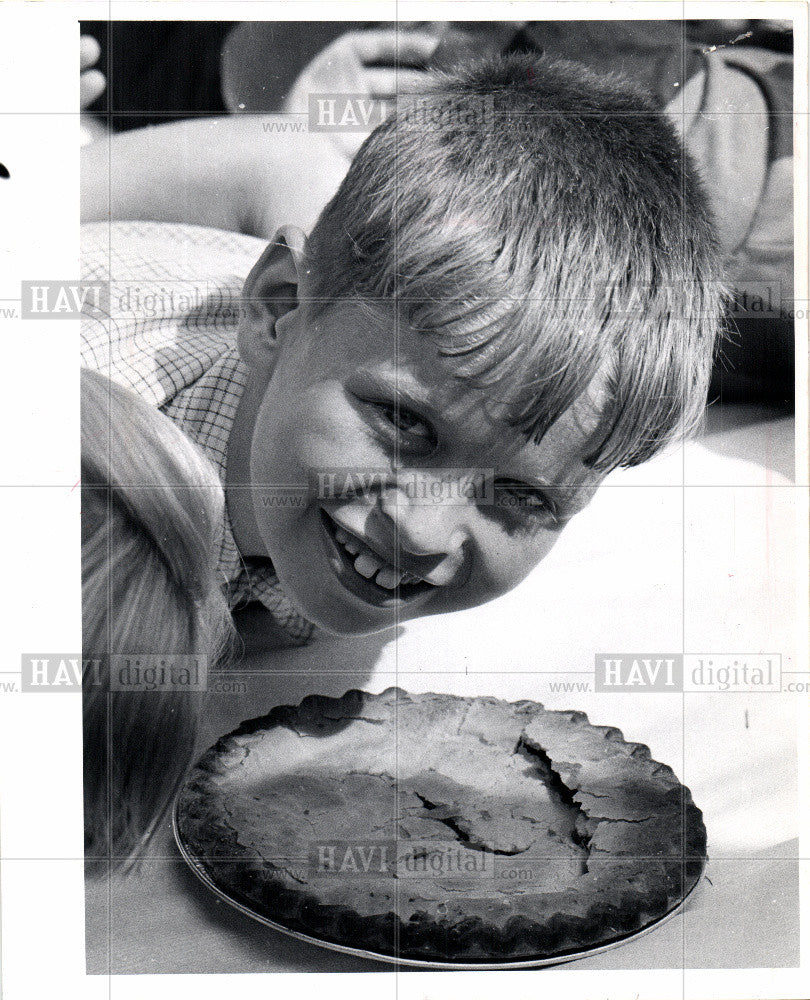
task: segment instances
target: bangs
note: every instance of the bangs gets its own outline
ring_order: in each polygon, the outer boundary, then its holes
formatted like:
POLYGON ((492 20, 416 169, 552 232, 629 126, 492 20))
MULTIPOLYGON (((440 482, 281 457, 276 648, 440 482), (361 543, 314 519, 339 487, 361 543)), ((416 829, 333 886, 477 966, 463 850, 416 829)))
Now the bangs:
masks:
POLYGON ((487 246, 482 228, 441 226, 417 239, 403 222, 394 242, 396 252, 382 254, 349 281, 344 295, 372 310, 379 301, 395 302, 402 323, 432 339, 454 376, 486 391, 503 420, 538 444, 553 424, 591 387, 598 384, 605 401, 586 463, 600 472, 643 463, 671 442, 697 431, 704 413, 710 373, 705 354, 711 354, 712 328, 707 335, 702 320, 716 308, 717 286, 705 287, 691 275, 664 283, 652 263, 642 261, 637 249, 617 261, 616 248, 585 248, 575 232, 530 256, 521 254, 521 232, 512 232, 506 242, 492 238, 487 246))
POLYGON ((659 338, 642 335, 649 330, 649 308, 641 312, 636 298, 623 282, 595 299, 555 296, 546 288, 536 288, 526 299, 452 303, 405 300, 403 312, 411 326, 431 336, 455 376, 485 390, 506 421, 534 443, 539 443, 554 423, 590 389, 598 389, 601 405, 586 464, 602 472, 643 463, 671 442, 696 432, 703 418, 710 374, 693 344, 687 343, 683 325, 671 321, 675 314, 666 291, 661 289, 659 338))

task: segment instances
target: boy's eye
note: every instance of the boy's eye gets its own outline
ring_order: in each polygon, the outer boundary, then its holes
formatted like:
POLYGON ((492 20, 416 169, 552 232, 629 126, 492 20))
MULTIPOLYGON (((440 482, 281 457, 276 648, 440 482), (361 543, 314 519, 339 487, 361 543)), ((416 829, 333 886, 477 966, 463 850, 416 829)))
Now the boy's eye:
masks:
POLYGON ((556 521, 558 517, 558 513, 554 504, 544 492, 536 487, 523 483, 502 479, 496 479, 494 485, 494 501, 496 506, 516 513, 531 516, 544 515, 556 521))
POLYGON ((424 439, 426 441, 433 441, 434 435, 432 427, 416 414, 404 407, 381 403, 376 406, 385 417, 397 430, 412 436, 424 439))

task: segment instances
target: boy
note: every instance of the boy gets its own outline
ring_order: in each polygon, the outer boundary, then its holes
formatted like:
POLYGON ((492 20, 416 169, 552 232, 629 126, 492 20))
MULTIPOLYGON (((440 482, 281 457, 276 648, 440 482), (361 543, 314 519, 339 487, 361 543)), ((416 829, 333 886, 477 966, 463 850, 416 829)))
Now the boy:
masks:
POLYGON ((406 619, 476 606, 514 588, 549 551, 567 521, 586 504, 609 470, 649 459, 674 437, 693 430, 703 412, 721 306, 715 239, 698 184, 670 125, 638 91, 615 79, 601 79, 574 65, 514 55, 477 64, 440 79, 431 92, 403 105, 368 138, 308 239, 293 227, 282 228, 251 268, 235 311, 236 277, 258 240, 189 227, 133 226, 123 230, 91 227, 86 277, 128 283, 111 297, 111 319, 87 321, 84 362, 139 390, 180 425, 217 465, 225 487, 228 514, 220 563, 233 607, 258 599, 291 642, 304 642, 316 626, 340 634, 373 632, 406 619), (142 292, 162 278, 164 283, 188 280, 208 290, 189 304, 161 290, 160 317, 142 292))

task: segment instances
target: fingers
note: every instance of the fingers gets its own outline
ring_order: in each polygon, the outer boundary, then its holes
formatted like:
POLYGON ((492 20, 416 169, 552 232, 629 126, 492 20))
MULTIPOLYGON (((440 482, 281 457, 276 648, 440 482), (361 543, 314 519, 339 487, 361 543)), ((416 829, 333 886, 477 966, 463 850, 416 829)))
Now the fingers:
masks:
POLYGON ((94 65, 100 57, 100 46, 98 42, 94 37, 87 35, 82 35, 80 38, 80 70, 85 70, 94 65))
POLYGON ((94 37, 83 34, 80 38, 80 108, 83 110, 95 101, 105 89, 107 83, 104 76, 99 70, 89 69, 98 61, 100 54, 100 45, 94 37))
POLYGON ((425 88, 426 82, 426 74, 415 70, 393 69, 372 69, 363 70, 363 79, 367 92, 371 97, 380 99, 395 98, 398 94, 409 93, 417 93, 425 88))
POLYGON ((80 108, 83 110, 95 101, 103 92, 106 86, 106 81, 104 76, 99 70, 91 69, 80 74, 80 108))
POLYGON ((396 63, 416 66, 425 65, 441 41, 439 35, 425 32, 404 32, 392 29, 351 32, 338 41, 348 42, 351 37, 350 44, 360 61, 367 65, 379 64, 383 65, 396 63))

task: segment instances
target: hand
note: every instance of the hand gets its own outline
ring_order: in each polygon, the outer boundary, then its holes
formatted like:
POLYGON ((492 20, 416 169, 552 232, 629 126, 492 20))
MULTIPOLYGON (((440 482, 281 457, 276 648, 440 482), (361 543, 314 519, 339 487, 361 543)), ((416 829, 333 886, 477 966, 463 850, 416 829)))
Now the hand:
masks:
POLYGON ((98 98, 106 87, 106 79, 100 71, 91 68, 97 61, 100 55, 100 45, 94 37, 83 34, 80 38, 80 107, 83 111, 98 98))
MULTIPOLYGON (((403 32, 391 29, 348 32, 323 49, 298 76, 284 103, 284 113, 308 114, 310 94, 349 94, 380 101, 383 113, 387 105, 392 105, 398 94, 419 92, 425 85, 427 63, 440 41, 440 32, 414 31, 403 32)), ((351 158, 380 118, 378 111, 368 129, 358 125, 358 130, 329 133, 329 137, 347 158, 351 158)))

